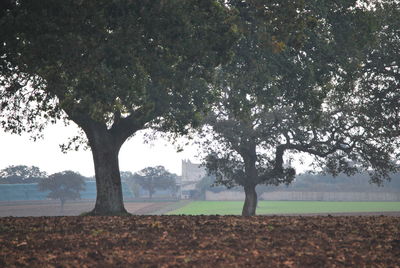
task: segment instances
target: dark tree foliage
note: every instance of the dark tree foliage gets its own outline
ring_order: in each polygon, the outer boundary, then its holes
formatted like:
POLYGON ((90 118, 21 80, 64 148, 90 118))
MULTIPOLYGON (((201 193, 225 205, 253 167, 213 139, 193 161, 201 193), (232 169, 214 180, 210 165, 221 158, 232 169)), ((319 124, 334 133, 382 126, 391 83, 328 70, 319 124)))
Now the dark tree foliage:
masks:
POLYGON ((235 40, 236 35, 231 12, 218 0, 119 0, 115 1, 101 0, 35 1, 11 1, 0 17, 0 123, 3 128, 14 133, 40 131, 48 123, 62 119, 73 121, 83 130, 93 154, 97 188, 97 200, 92 215, 125 213, 118 162, 118 154, 123 143, 137 131, 153 125, 174 132, 187 132, 188 126, 198 124, 201 114, 206 111, 214 96, 208 85, 212 78, 215 67, 228 60, 231 53, 229 49, 235 40))
POLYGON ((155 167, 148 167, 143 169, 138 172, 134 173, 132 179, 141 186, 141 187, 149 192, 149 197, 151 200, 153 195, 157 189, 162 190, 170 189, 175 192, 176 186, 177 175, 169 172, 162 166, 157 166, 155 167))
MULTIPOLYGON (((383 34, 385 27, 381 27, 382 13, 358 5, 356 1, 291 1, 285 5, 281 0, 267 5, 259 1, 228 1, 240 11, 242 37, 236 47, 234 61, 220 69, 218 80, 214 85, 221 93, 212 113, 207 117, 203 131, 206 156, 205 163, 210 173, 216 175, 217 183, 232 187, 236 185, 243 186, 246 194, 242 215, 254 215, 257 204, 256 186, 260 184, 275 185, 291 183, 295 177, 295 170, 286 159, 298 153, 305 153, 315 157, 314 164, 325 172, 335 175, 342 173, 349 175, 364 171, 369 173, 372 181, 378 183, 389 178, 389 174, 398 170, 398 166, 393 160, 398 144, 399 124, 395 124, 399 118, 398 104, 387 107, 384 102, 370 95, 361 82, 369 62, 368 53, 376 53, 379 36, 383 34), (381 107, 382 115, 376 114, 375 106, 381 107), (388 122, 378 118, 385 114, 388 122)), ((398 80, 386 92, 390 98, 398 93, 398 80)), ((378 83, 375 89, 383 90, 385 83, 378 83)), ((392 31, 397 43, 400 35, 392 31)), ((392 49, 387 52, 388 56, 396 51, 392 49)))
MULTIPOLYGON (((364 122, 372 128, 381 129, 385 129, 385 133, 393 137, 398 137, 400 132, 400 18, 400 3, 397 1, 387 1, 382 4, 377 6, 376 14, 381 18, 375 46, 365 52, 366 58, 360 70, 360 77, 358 81, 358 89, 354 94, 355 98, 362 98, 363 102, 360 108, 365 115, 364 122)), ((400 159, 400 152, 397 150, 397 159, 400 159)))
POLYGON ((71 171, 62 171, 64 172, 55 173, 44 179, 39 182, 38 187, 40 191, 50 191, 47 197, 53 199, 59 199, 61 203, 61 211, 63 211, 64 205, 67 200, 74 200, 80 198, 80 191, 84 191, 85 187, 84 177, 78 173, 71 171))
POLYGON ((0 184, 9 184, 30 183, 37 183, 47 177, 47 176, 46 172, 41 171, 38 167, 34 166, 19 165, 15 166, 9 166, 1 170, 0 171, 0 184))

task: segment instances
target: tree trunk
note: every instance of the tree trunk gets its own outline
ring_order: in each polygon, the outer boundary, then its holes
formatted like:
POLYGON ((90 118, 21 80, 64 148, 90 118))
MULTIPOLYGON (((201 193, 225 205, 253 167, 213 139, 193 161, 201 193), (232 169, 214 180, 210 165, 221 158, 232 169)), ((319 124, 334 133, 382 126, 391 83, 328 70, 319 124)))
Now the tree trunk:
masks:
POLYGON ((61 215, 64 211, 64 208, 65 200, 62 198, 60 199, 61 203, 60 213, 61 215))
POLYGON ((120 175, 118 158, 119 150, 122 143, 117 143, 112 135, 105 131, 94 130, 88 136, 92 152, 94 162, 96 182, 97 192, 95 207, 88 215, 116 215, 127 214, 123 201, 121 178, 120 175))
POLYGON ((242 216, 254 216, 256 212, 257 202, 257 194, 255 188, 256 190, 256 185, 248 185, 244 187, 245 193, 245 200, 242 212, 242 216))

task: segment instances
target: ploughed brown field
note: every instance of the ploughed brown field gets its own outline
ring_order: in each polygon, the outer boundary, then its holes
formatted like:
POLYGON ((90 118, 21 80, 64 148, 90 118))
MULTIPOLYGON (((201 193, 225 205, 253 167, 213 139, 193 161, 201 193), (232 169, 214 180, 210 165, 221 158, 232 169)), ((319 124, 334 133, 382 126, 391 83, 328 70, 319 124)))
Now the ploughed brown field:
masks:
MULTIPOLYGON (((70 201, 66 202, 63 211, 60 211, 60 202, 56 200, 34 200, 32 201, 22 201, 0 202, 0 217, 15 216, 13 217, 46 216, 77 216, 90 211, 94 208, 95 200, 86 200, 70 201)), ((125 207, 129 213, 137 215, 148 214, 160 214, 177 208, 186 204, 185 202, 177 203, 179 202, 124 202, 125 207)))
POLYGON ((251 217, 229 216, 166 216, 84 217, 8 217, 0 218, 0 267, 227 267, 400 267, 400 217, 378 216, 259 216, 251 217))

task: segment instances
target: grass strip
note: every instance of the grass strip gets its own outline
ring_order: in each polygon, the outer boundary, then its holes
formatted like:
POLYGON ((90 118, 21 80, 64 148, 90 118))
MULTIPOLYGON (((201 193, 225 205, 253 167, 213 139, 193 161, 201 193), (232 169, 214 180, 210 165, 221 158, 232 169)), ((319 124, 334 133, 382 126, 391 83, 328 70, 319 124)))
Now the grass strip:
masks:
MULTIPOLYGON (((256 214, 261 215, 275 214, 273 215, 286 214, 296 214, 319 213, 372 212, 383 212, 400 211, 400 202, 335 202, 313 201, 259 201, 256 214)), ((243 202, 241 201, 197 201, 189 203, 183 207, 169 212, 166 214, 173 215, 216 215, 240 215, 242 210, 243 202)))

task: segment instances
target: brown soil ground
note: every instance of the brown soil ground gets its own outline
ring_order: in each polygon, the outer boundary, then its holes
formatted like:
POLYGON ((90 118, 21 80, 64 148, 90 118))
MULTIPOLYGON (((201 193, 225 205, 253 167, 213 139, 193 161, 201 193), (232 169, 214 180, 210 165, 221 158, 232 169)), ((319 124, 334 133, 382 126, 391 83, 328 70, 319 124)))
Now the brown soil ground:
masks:
POLYGON ((295 216, 262 216, 250 217, 228 216, 126 216, 124 217, 8 217, 0 218, 0 267, 227 267, 400 267, 400 218, 383 216, 346 217, 320 216, 307 217, 295 216))
MULTIPOLYGON (((77 216, 85 212, 88 212, 94 208, 94 200, 87 201, 83 200, 75 201, 70 201, 66 203, 62 212, 60 210, 60 202, 55 200, 47 200, 45 201, 24 201, 4 202, 0 202, 0 217, 15 216, 13 217, 45 216, 77 216)), ((158 214, 158 211, 166 211, 173 210, 178 203, 179 202, 125 202, 125 207, 129 213, 136 215, 158 214)))

